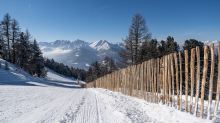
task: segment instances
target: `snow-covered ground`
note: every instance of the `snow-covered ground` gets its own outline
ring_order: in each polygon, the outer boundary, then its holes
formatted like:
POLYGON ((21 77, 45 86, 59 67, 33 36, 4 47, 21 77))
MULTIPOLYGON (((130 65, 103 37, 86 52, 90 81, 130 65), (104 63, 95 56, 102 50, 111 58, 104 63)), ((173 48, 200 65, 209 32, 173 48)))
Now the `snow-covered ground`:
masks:
POLYGON ((87 89, 79 87, 75 79, 69 78, 56 73, 49 69, 48 76, 46 79, 31 77, 23 71, 17 72, 13 71, 16 69, 13 64, 9 64, 10 70, 8 71, 4 70, 4 61, 0 59, 2 66, 0 69, 0 123, 23 123, 42 122, 49 123, 53 122, 68 123, 70 122, 75 123, 135 123, 139 122, 144 123, 161 123, 159 122, 169 123, 173 122, 188 123, 194 122, 203 123, 213 122, 212 121, 195 117, 191 114, 180 111, 174 108, 159 104, 153 104, 137 98, 127 96, 117 92, 113 92, 108 90, 99 88, 93 89, 87 89))

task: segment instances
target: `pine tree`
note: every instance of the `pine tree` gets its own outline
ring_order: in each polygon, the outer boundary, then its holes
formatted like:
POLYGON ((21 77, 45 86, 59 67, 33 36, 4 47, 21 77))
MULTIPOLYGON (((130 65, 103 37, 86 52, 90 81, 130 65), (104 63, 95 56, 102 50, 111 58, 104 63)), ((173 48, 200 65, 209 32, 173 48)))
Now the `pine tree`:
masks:
POLYGON ((168 36, 166 41, 164 41, 162 40, 159 45, 158 50, 158 56, 161 57, 165 55, 167 55, 173 53, 178 53, 180 46, 179 48, 179 44, 176 43, 178 42, 175 42, 173 37, 169 36, 168 36))
POLYGON ((168 36, 166 41, 166 45, 165 50, 166 54, 174 53, 178 53, 179 49, 179 44, 178 46, 177 42, 175 42, 173 37, 169 36, 168 36))
POLYGON ((20 35, 20 40, 19 38, 20 42, 21 49, 21 53, 20 56, 21 54, 20 58, 22 59, 20 59, 21 67, 22 68, 25 70, 28 70, 28 66, 29 54, 30 53, 28 49, 28 41, 24 39, 24 34, 23 31, 20 35))
POLYGON ((12 34, 12 41, 13 55, 13 61, 14 65, 16 61, 16 55, 15 57, 16 53, 15 55, 16 50, 17 50, 15 45, 15 41, 18 40, 19 36, 19 32, 20 28, 18 23, 17 20, 13 19, 11 24, 12 34))
POLYGON ((151 33, 149 33, 149 30, 147 26, 145 25, 146 21, 144 17, 141 14, 137 13, 136 13, 132 19, 132 24, 129 29, 129 36, 124 40, 125 44, 125 49, 120 51, 119 55, 122 57, 122 61, 121 61, 124 66, 128 66, 130 64, 137 64, 141 61, 138 61, 138 58, 140 46, 141 42, 149 41, 151 38, 151 33))
POLYGON ((86 74, 86 82, 88 83, 93 81, 93 72, 92 67, 89 67, 89 69, 86 74))
POLYGON ((99 61, 96 61, 91 64, 91 65, 93 68, 93 74, 92 74, 94 78, 95 79, 99 78, 101 75, 101 70, 100 65, 101 67, 100 63, 97 62, 99 61))
POLYGON ((120 63, 121 61, 120 67, 124 68, 125 67, 130 66, 128 65, 133 65, 134 63, 134 55, 133 57, 134 53, 134 50, 132 40, 131 34, 128 38, 127 36, 125 40, 124 38, 123 40, 125 44, 124 47, 125 49, 122 48, 119 53, 119 55, 121 58, 120 63))
POLYGON ((44 67, 44 61, 42 56, 40 55, 42 54, 37 43, 36 39, 34 39, 33 49, 34 55, 33 60, 32 64, 33 62, 33 68, 36 73, 38 76, 39 78, 40 76, 42 71, 41 71, 44 67))
POLYGON ((112 57, 110 59, 110 66, 109 64, 110 68, 110 73, 114 71, 118 70, 118 69, 112 57))
POLYGON ((102 66, 102 70, 100 71, 102 71, 102 75, 105 75, 109 73, 110 69, 109 70, 110 66, 109 63, 110 65, 110 59, 107 55, 104 59, 102 66))
POLYGON ((7 12, 4 16, 2 23, 2 28, 3 32, 2 33, 5 38, 7 42, 7 53, 8 51, 7 55, 7 59, 10 63, 11 59, 10 47, 10 43, 11 29, 11 17, 7 12))
POLYGON ((139 55, 138 54, 139 63, 146 61, 153 58, 157 58, 158 56, 158 44, 157 39, 152 39, 152 40, 144 42, 142 44, 140 48, 139 55))

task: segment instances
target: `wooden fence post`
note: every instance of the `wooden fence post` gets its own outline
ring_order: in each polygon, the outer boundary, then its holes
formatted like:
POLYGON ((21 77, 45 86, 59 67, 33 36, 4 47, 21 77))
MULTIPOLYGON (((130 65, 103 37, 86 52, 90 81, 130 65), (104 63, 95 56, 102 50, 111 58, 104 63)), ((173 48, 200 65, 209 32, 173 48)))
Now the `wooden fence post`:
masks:
POLYGON ((172 89, 171 83, 172 85, 171 80, 171 68, 170 70, 171 65, 170 62, 171 64, 170 59, 171 54, 169 55, 168 56, 168 65, 167 63, 168 71, 168 87, 167 85, 168 89, 168 106, 171 106, 172 105, 172 101, 171 96, 172 98, 171 87, 172 89))
POLYGON ((211 109, 212 99, 213 85, 214 70, 215 64, 215 58, 214 49, 214 45, 212 42, 211 47, 211 71, 210 75, 209 88, 208 104, 207 115, 207 119, 210 120, 211 116, 211 109))
POLYGON ((150 81, 150 60, 148 60, 147 63, 147 87, 146 85, 147 89, 147 100, 149 103, 149 89, 150 85, 149 87, 150 83, 149 85, 150 81))
POLYGON ((141 99, 144 99, 143 84, 144 86, 143 81, 144 83, 144 78, 143 73, 144 73, 143 69, 144 71, 144 62, 141 63, 140 75, 141 89, 141 99))
POLYGON ((167 94, 168 89, 167 84, 168 86, 167 81, 168 74, 167 76, 168 72, 168 64, 167 59, 168 61, 168 57, 166 54, 165 59, 165 67, 164 65, 165 69, 165 73, 164 71, 165 79, 165 90, 164 88, 165 96, 165 101, 166 99, 165 103, 168 104, 168 99, 167 101, 168 92, 167 94))
POLYGON ((135 66, 134 64, 132 67, 132 79, 131 86, 132 84, 131 88, 132 86, 131 92, 132 90, 132 96, 134 96, 134 77, 135 79, 134 75, 135 69, 134 70, 135 66))
POLYGON ((220 91, 220 81, 219 83, 220 79, 220 42, 218 42, 218 74, 217 85, 216 96, 216 100, 213 114, 213 120, 216 120, 216 118, 218 110, 219 103, 219 99, 220 93, 219 95, 220 91))
POLYGON ((144 70, 143 68, 144 74, 144 100, 146 100, 146 91, 147 83, 146 85, 147 79, 147 72, 146 68, 147 64, 147 61, 145 61, 144 64, 144 70))
POLYGON ((153 85, 154 77, 153 79, 154 73, 154 68, 153 70, 154 66, 153 68, 154 64, 154 59, 151 59, 151 82, 150 83, 151 87, 150 85, 151 98, 151 103, 153 103, 153 85))
POLYGON ((174 54, 172 54, 174 53, 170 54, 171 65, 171 69, 172 81, 172 99, 173 103, 172 101, 172 107, 175 107, 175 103, 174 90, 175 86, 174 88, 174 66, 173 68, 174 63, 173 62, 174 54))
POLYGON ((121 70, 118 70, 118 77, 117 75, 118 80, 118 84, 119 92, 123 93, 122 92, 122 88, 123 90, 122 85, 122 81, 121 74, 121 70))
POLYGON ((200 113, 200 117, 202 118, 203 117, 204 107, 204 93, 206 80, 208 67, 208 46, 205 46, 204 49, 204 62, 203 75, 202 79, 201 94, 201 104, 200 108, 201 106, 200 110, 201 108, 200 113))
POLYGON ((182 110, 182 63, 181 52, 179 52, 179 59, 180 73, 180 110, 182 110))
POLYGON ((159 93, 158 95, 159 91, 159 85, 160 79, 159 81, 160 73, 159 69, 160 67, 160 60, 161 59, 157 58, 157 69, 156 67, 157 73, 157 79, 156 77, 157 81, 156 85, 157 89, 157 92, 156 103, 158 103, 158 97, 159 93))
POLYGON ((131 83, 132 79, 132 72, 131 74, 132 70, 132 66, 130 66, 129 77, 129 88, 130 96, 132 96, 132 81, 131 83))
POLYGON ((166 67, 165 62, 165 57, 167 56, 163 56, 163 104, 165 104, 165 97, 166 99, 165 94, 165 65, 166 67))
POLYGON ((195 62, 194 64, 195 60, 195 49, 193 49, 195 48, 191 49, 191 61, 190 66, 191 80, 191 92, 190 105, 189 111, 191 114, 192 106, 193 99, 194 89, 194 66, 195 62))
POLYGON ((127 95, 130 95, 130 66, 128 66, 127 69, 126 77, 127 81, 127 95))
POLYGON ((156 96, 157 98, 156 93, 156 83, 157 79, 156 81, 157 77, 156 79, 157 75, 157 68, 156 70, 157 64, 157 59, 154 59, 154 85, 153 86, 154 90, 153 88, 154 92, 154 101, 152 102, 156 103, 156 96))
POLYGON ((177 108, 179 111, 180 101, 179 92, 179 88, 178 75, 178 71, 179 73, 178 68, 178 64, 177 55, 178 54, 174 53, 175 64, 176 72, 176 83, 177 97, 177 108))
POLYGON ((139 86, 140 80, 140 64, 139 64, 137 65, 136 66, 136 72, 135 70, 136 77, 135 82, 136 80, 136 86, 137 84, 136 89, 136 97, 139 98, 139 88, 140 84, 139 86))
POLYGON ((126 94, 126 81, 125 74, 126 68, 122 69, 122 75, 121 73, 122 78, 122 82, 123 94, 127 95, 126 94))
POLYGON ((185 62, 185 112, 188 112, 188 50, 184 50, 185 62))
POLYGON ((162 92, 163 86, 163 64, 162 66, 163 60, 163 56, 160 60, 160 70, 159 68, 160 72, 160 79, 159 83, 160 81, 159 85, 160 83, 159 89, 160 91, 159 102, 163 102, 160 100, 162 100, 163 90, 162 92))

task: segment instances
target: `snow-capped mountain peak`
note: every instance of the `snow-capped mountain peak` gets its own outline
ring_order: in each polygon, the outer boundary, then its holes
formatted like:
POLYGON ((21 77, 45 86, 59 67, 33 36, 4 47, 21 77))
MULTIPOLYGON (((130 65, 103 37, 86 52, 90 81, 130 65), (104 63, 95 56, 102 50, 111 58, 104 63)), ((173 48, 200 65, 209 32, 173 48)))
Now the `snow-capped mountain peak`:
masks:
POLYGON ((106 50, 110 48, 111 46, 111 45, 108 41, 104 40, 100 40, 95 42, 91 44, 90 43, 90 47, 91 47, 99 51, 102 50, 106 50))
POLYGON ((88 69, 89 65, 87 64, 90 64, 95 61, 99 61, 103 60, 105 56, 110 56, 114 59, 120 59, 120 56, 119 58, 118 53, 122 47, 119 44, 121 43, 111 43, 105 40, 101 40, 91 43, 83 41, 83 40, 78 39, 76 40, 71 42, 68 40, 57 40, 54 42, 39 42, 39 45, 44 54, 43 55, 49 58, 53 58, 58 62, 60 62, 66 65, 72 66, 76 68, 87 69, 88 69))

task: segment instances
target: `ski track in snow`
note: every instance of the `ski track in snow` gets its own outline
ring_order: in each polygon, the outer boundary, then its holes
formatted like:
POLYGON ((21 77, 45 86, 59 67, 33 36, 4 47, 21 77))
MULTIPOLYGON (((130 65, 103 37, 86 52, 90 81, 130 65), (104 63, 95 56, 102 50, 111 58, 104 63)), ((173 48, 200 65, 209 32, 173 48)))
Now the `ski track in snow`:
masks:
MULTIPOLYGON (((58 74, 54 72, 49 69, 48 75, 47 79, 37 80, 36 78, 30 79, 26 74, 20 75, 22 82, 17 79, 13 81, 6 82, 6 78, 2 82, 0 78, 0 82, 0 123, 161 123, 163 122, 168 123, 172 122, 174 123, 178 122, 182 123, 193 122, 204 123, 211 122, 210 120, 202 119, 195 117, 188 113, 183 112, 171 107, 165 105, 149 103, 144 100, 139 99, 132 97, 130 97, 118 92, 114 92, 104 89, 99 88, 89 89, 81 88, 75 80, 58 74), (22 84, 19 85, 20 81, 22 84)), ((6 71, 0 68, 0 77, 3 75, 7 78, 7 74, 10 74, 10 71, 6 71)), ((16 77, 13 78, 19 78, 19 73, 18 75, 12 75, 16 77)))

